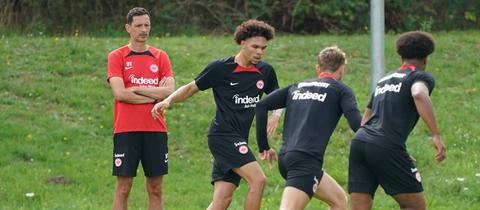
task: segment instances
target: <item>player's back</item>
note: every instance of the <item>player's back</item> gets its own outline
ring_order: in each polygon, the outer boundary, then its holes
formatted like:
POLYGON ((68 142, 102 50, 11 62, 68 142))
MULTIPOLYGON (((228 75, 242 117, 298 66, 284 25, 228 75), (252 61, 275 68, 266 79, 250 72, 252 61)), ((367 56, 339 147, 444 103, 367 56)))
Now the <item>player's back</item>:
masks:
POLYGON ((373 111, 369 119, 356 135, 359 139, 379 145, 391 148, 405 148, 405 141, 417 122, 419 117, 411 92, 411 87, 415 81, 422 81, 426 83, 430 90, 433 90, 434 80, 430 74, 420 70, 402 69, 386 76, 379 80, 375 90, 372 94, 368 107, 373 111))
POLYGON ((283 138, 284 142, 280 153, 292 151, 300 151, 308 153, 317 157, 322 157, 329 140, 343 112, 347 109, 357 109, 355 99, 351 90, 344 84, 331 78, 317 78, 294 84, 289 87, 286 105, 285 121, 283 138), (345 95, 349 95, 349 100, 354 100, 349 103, 345 103, 353 106, 349 108, 342 107, 342 101, 345 95))

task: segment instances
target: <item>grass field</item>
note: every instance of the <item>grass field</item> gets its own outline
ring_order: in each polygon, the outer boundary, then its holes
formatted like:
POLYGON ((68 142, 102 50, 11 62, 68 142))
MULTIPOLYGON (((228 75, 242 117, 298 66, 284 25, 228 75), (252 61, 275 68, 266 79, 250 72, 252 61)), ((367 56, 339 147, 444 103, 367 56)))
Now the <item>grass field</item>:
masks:
MULTIPOLYGON (((0 209, 111 209, 115 179, 111 174, 113 99, 111 91, 106 81, 106 56, 108 52, 126 43, 128 38, 120 39, 81 37, 0 37, 0 188, 0 209)), ((437 85, 432 97, 444 141, 447 147, 447 159, 442 163, 434 162, 434 152, 427 127, 421 121, 410 137, 408 143, 409 152, 417 159, 417 166, 422 174, 428 209, 480 209, 480 172, 479 155, 480 147, 478 119, 480 115, 480 72, 480 31, 436 33, 437 49, 429 60, 428 71, 435 75, 437 85)), ((165 179, 165 209, 205 210, 211 199, 210 173, 212 158, 207 147, 206 136, 209 124, 215 112, 211 91, 204 91, 182 104, 176 104, 165 113, 169 128, 170 170, 165 179)), ((317 36, 281 36, 271 41, 264 59, 275 66, 281 87, 313 76, 317 52, 327 46, 336 44, 348 54, 347 74, 343 81, 355 90, 362 113, 368 101, 370 84, 370 47, 368 35, 341 36, 321 35, 317 36)), ((177 87, 191 81, 211 60, 235 54, 238 49, 230 37, 186 37, 151 38, 150 45, 165 49, 169 53, 176 76, 177 87)), ((332 138, 326 153, 324 168, 346 189, 349 141, 353 134, 343 118, 332 138)), ((261 163, 268 179, 261 208, 268 210, 277 209, 284 183, 276 166, 270 171, 265 163, 261 163)), ((146 196, 143 173, 140 169, 139 175, 135 180, 129 203, 131 209, 146 209, 146 196)), ((393 49, 394 35, 386 35, 386 69, 394 69, 401 64, 393 49)), ((379 189, 374 201, 374 209, 397 209, 396 203, 379 189)), ((242 209, 243 198, 247 188, 243 182, 236 192, 230 209, 242 209)), ((328 207, 313 199, 306 209, 325 209, 328 207)), ((250 142, 253 151, 257 151, 254 130, 252 128, 250 142)), ((281 139, 278 135, 270 141, 278 150, 281 139)))

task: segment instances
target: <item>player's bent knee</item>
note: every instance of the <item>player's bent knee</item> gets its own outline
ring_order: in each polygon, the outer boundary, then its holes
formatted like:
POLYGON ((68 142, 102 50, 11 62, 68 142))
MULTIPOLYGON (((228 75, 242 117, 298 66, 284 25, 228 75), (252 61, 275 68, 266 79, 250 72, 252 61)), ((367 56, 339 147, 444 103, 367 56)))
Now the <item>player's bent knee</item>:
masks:
POLYGON ((246 176, 247 177, 241 177, 247 182, 250 187, 263 187, 266 183, 266 176, 262 173, 258 173, 258 174, 246 176))
POLYGON ((266 184, 266 178, 263 174, 262 176, 259 176, 252 179, 251 183, 249 183, 249 187, 252 189, 261 189, 259 190, 263 189, 266 184))
POLYGON ((329 200, 325 202, 330 206, 330 208, 333 210, 342 210, 346 209, 347 203, 347 198, 345 194, 342 194, 338 193, 329 200))
POLYGON ((337 196, 336 203, 338 206, 346 207, 347 203, 347 198, 346 194, 342 193, 343 194, 340 194, 337 196))
POLYGON ((347 205, 347 196, 344 192, 343 190, 339 190, 335 192, 331 192, 327 194, 323 194, 323 195, 316 194, 315 197, 323 201, 329 205, 330 209, 334 210, 341 209, 343 210, 346 209, 347 205))
POLYGON ((231 202, 233 198, 234 197, 230 194, 221 194, 223 195, 218 195, 214 197, 213 203, 217 204, 215 205, 217 206, 228 207, 231 202))
POLYGON ((330 206, 332 210, 335 209, 341 210, 345 210, 347 206, 347 201, 346 197, 342 197, 344 198, 341 198, 337 200, 333 203, 334 204, 330 206))
POLYGON ((263 176, 258 176, 260 177, 256 178, 256 183, 261 186, 264 186, 266 183, 266 177, 265 175, 261 175, 263 176))

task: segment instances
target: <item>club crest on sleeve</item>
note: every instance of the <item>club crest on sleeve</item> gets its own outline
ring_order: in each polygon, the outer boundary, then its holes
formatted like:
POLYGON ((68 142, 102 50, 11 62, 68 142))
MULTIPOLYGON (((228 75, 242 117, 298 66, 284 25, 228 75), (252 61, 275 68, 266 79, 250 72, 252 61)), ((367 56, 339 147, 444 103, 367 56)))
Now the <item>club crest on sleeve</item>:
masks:
POLYGON ((264 81, 262 80, 258 80, 256 84, 257 88, 259 89, 263 89, 264 87, 264 81))
POLYGON ((239 147, 239 152, 242 154, 246 154, 248 151, 248 147, 244 145, 243 145, 239 147))

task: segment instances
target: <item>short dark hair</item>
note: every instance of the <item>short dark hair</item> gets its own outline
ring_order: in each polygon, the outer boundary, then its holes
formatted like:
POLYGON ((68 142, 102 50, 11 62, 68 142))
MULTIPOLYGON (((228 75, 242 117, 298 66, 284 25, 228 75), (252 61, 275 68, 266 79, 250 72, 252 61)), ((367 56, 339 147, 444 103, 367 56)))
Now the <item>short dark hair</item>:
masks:
POLYGON ((133 21, 133 17, 136 16, 148 15, 150 18, 150 14, 145 8, 139 7, 133 7, 128 13, 126 17, 127 21, 127 24, 131 24, 133 21))
POLYGON ((244 40, 248 39, 252 37, 261 36, 267 39, 267 41, 273 39, 275 35, 275 30, 273 27, 266 23, 262 21, 251 19, 246 21, 245 21, 238 26, 237 27, 234 34, 234 39, 237 44, 239 44, 244 40))
POLYGON ((433 52, 435 48, 435 44, 432 35, 426 32, 418 31, 411 31, 402 34, 397 38, 396 43, 396 50, 399 55, 404 59, 424 59, 433 52))

